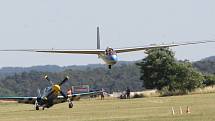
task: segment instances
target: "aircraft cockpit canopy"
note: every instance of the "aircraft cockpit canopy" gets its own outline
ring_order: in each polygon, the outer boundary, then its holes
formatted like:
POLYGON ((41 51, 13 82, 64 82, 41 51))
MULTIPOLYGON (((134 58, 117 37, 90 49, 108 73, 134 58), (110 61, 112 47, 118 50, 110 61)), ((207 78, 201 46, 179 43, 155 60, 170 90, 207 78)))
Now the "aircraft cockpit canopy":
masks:
POLYGON ((105 54, 108 55, 116 55, 116 51, 112 48, 111 47, 107 47, 106 51, 105 49, 105 54))

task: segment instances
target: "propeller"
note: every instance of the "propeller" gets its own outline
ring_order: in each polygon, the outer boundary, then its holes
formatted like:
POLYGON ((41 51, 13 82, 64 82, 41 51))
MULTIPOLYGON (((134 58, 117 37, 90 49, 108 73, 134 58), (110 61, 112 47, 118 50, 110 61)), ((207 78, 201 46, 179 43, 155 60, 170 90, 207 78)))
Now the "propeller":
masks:
POLYGON ((49 78, 46 74, 45 78, 52 86, 54 84, 49 78))
POLYGON ((37 89, 38 97, 41 97, 41 92, 39 88, 37 89))
MULTIPOLYGON (((69 78, 70 77, 66 76, 63 81, 60 82, 59 85, 60 86, 66 82, 66 80, 67 82, 69 78)), ((69 97, 63 93, 61 89, 60 91, 61 95, 66 99, 69 97)))
POLYGON ((63 93, 61 89, 61 85, 65 83, 69 78, 68 76, 64 78, 65 79, 58 84, 53 84, 51 80, 50 82, 50 79, 49 80, 48 76, 45 77, 50 83, 51 81, 52 87, 52 91, 46 96, 48 97, 54 93, 56 94, 60 94, 59 93, 66 99, 69 97, 63 93))
POLYGON ((38 87, 37 91, 38 95, 36 101, 35 100, 35 105, 36 109, 38 105, 38 101, 39 103, 41 100, 41 95, 42 97, 40 89, 38 87))
POLYGON ((66 80, 67 82, 69 78, 70 77, 66 76, 63 81, 60 82, 59 85, 60 86, 66 82, 66 80))
POLYGON ((61 95, 66 99, 68 98, 67 94, 66 96, 62 91, 60 91, 61 95))

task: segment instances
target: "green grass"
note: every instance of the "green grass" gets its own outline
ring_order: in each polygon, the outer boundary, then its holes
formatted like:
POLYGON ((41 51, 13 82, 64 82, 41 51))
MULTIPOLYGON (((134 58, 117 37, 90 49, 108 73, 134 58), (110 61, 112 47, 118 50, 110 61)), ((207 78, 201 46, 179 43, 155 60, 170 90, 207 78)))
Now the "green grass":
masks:
POLYGON ((36 111, 34 110, 33 105, 12 103, 0 103, 0 121, 63 121, 123 121, 215 121, 215 93, 211 93, 209 94, 199 94, 182 96, 162 97, 156 97, 133 99, 124 100, 114 99, 99 100, 97 99, 85 99, 80 101, 76 101, 73 109, 69 109, 67 103, 58 104, 53 107, 49 109, 36 111), (185 111, 187 106, 190 106, 191 114, 186 114, 185 111), (183 115, 179 115, 179 107, 181 106, 183 110, 183 115), (171 107, 174 107, 176 114, 173 116, 171 112, 171 107))

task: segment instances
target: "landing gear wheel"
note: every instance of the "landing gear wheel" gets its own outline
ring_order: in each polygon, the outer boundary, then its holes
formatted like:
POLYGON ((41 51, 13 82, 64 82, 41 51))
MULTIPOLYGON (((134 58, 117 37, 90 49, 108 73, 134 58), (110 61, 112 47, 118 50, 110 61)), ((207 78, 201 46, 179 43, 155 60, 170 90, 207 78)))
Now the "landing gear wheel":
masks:
POLYGON ((44 108, 46 107, 42 107, 42 110, 46 109, 44 108))
POLYGON ((39 106, 36 106, 36 110, 39 110, 39 106))
POLYGON ((110 70, 112 66, 110 65, 108 65, 108 67, 110 70))
POLYGON ((69 103, 69 108, 73 108, 73 103, 69 103))

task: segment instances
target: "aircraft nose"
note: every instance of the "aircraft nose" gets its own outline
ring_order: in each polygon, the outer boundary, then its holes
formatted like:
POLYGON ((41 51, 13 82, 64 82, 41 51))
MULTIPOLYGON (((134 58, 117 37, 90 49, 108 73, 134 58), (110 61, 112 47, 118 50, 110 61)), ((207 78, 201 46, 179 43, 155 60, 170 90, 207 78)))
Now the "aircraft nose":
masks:
POLYGON ((57 85, 53 85, 52 90, 54 93, 58 94, 61 90, 60 86, 56 84, 57 85))
POLYGON ((117 55, 111 55, 110 59, 113 61, 118 61, 117 55))

